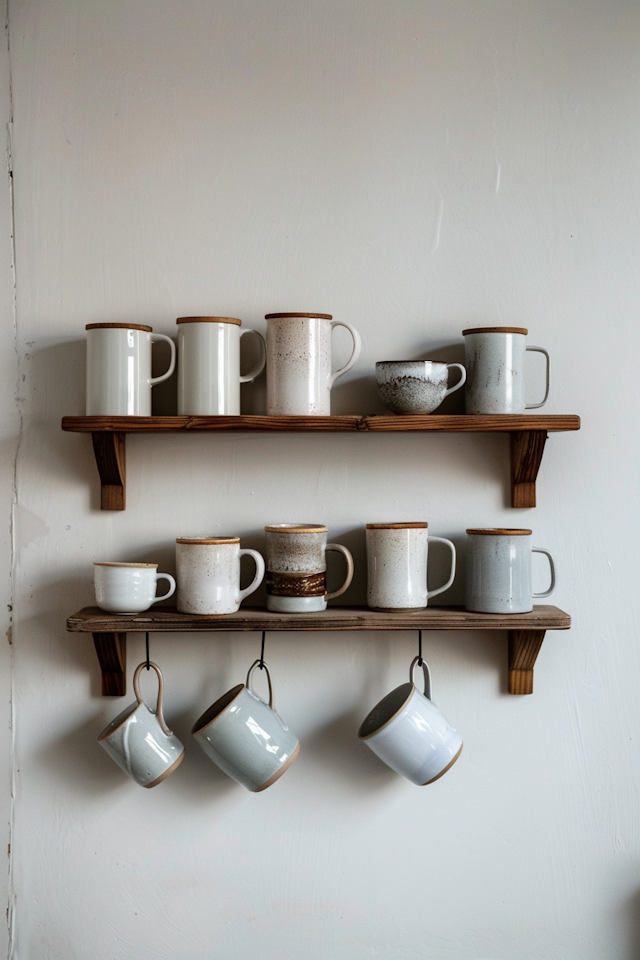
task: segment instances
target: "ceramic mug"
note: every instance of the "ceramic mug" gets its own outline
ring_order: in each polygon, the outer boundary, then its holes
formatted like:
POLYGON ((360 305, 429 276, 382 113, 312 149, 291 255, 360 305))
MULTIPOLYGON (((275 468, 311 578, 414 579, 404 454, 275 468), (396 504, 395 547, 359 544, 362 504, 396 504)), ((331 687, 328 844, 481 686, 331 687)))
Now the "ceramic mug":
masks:
POLYGON ((359 356, 361 348, 360 336, 354 328, 343 322, 333 320, 331 315, 303 313, 276 313, 267 315, 267 412, 268 416, 285 415, 303 416, 312 415, 330 416, 330 392, 335 381, 353 367, 359 356), (338 326, 345 327, 351 335, 353 342, 352 354, 347 363, 340 369, 332 373, 331 366, 331 336, 333 329, 338 326))
POLYGON ((120 323, 95 323, 86 326, 87 341, 86 411, 88 416, 151 416, 151 388, 169 378, 174 371, 176 354, 174 342, 168 337, 161 334, 154 334, 150 326, 120 323), (154 379, 151 375, 152 341, 163 340, 169 344, 171 352, 170 366, 165 373, 154 379))
POLYGON ((461 736, 447 721, 431 699, 431 683, 428 665, 422 660, 424 679, 424 694, 415 687, 415 669, 420 663, 420 658, 416 657, 411 664, 410 681, 397 687, 377 704, 362 723, 358 735, 374 753, 392 769, 417 785, 426 785, 435 781, 445 774, 460 756, 463 744, 461 736))
POLYGON ((447 396, 461 388, 466 382, 466 369, 462 364, 431 361, 382 361, 376 363, 376 377, 379 396, 388 407, 396 414, 428 414, 434 411, 447 396), (452 387, 448 388, 448 375, 451 368, 457 368, 461 374, 459 381, 452 387))
POLYGON ((194 724, 191 732, 208 757, 229 776, 253 792, 261 792, 270 786, 284 774, 298 756, 299 741, 275 711, 270 671, 266 663, 257 659, 248 671, 246 683, 235 686, 215 702, 194 724), (269 689, 269 700, 268 704, 253 692, 250 685, 255 668, 262 666, 266 670, 269 689))
POLYGON ((178 329, 178 415, 240 415, 240 384, 253 381, 265 366, 265 344, 261 335, 253 329, 240 329, 241 323, 239 319, 224 317, 185 317, 177 319, 178 329), (260 349, 260 358, 252 370, 243 376, 240 372, 240 339, 247 334, 252 334, 257 338, 260 349))
POLYGON ((456 552, 454 544, 446 539, 428 535, 428 522, 408 522, 404 523, 379 523, 366 525, 366 536, 368 571, 368 607, 379 610, 401 610, 424 609, 431 598, 447 590, 454 581, 456 569, 456 552), (451 566, 450 575, 444 586, 428 591, 427 578, 428 542, 446 543, 451 552, 451 566))
POLYGON ((352 555, 345 546, 335 543, 327 543, 327 526, 314 524, 280 524, 266 526, 266 566, 267 610, 286 613, 324 611, 327 606, 327 601, 336 598, 346 591, 352 581, 354 569, 352 555), (347 568, 346 578, 340 588, 328 593, 326 586, 326 552, 339 552, 345 557, 347 568))
POLYGON ((265 566, 261 554, 251 549, 240 549, 240 537, 205 537, 201 538, 177 538, 176 543, 177 587, 177 608, 179 612, 200 615, 219 615, 237 612, 242 601, 257 589, 264 577, 265 566), (245 555, 252 556, 257 567, 253 582, 245 589, 240 589, 240 558, 245 555))
POLYGON ((96 601, 99 608, 111 613, 136 614, 146 611, 155 603, 171 597, 176 589, 176 582, 171 575, 157 572, 158 564, 142 563, 94 562, 94 581, 96 601), (161 596, 157 596, 157 582, 163 579, 169 581, 169 591, 161 596))
POLYGON ((525 613, 533 610, 533 599, 544 598, 550 595, 555 587, 556 577, 554 559, 546 549, 531 547, 532 531, 527 529, 493 529, 468 529, 466 593, 465 606, 467 610, 483 613, 525 613), (549 559, 551 578, 549 590, 539 593, 532 593, 531 555, 535 552, 544 554, 549 559))
POLYGON ((163 678, 159 666, 149 661, 149 666, 156 672, 159 684, 157 702, 155 711, 150 710, 144 702, 140 690, 139 680, 141 672, 147 664, 143 661, 135 670, 133 684, 136 701, 126 709, 104 729, 98 738, 98 742, 123 770, 142 787, 152 788, 161 782, 177 769, 184 757, 184 746, 166 724, 162 712, 163 690, 163 678))
POLYGON ((462 330, 465 341, 465 364, 467 371, 465 406, 466 414, 522 414, 526 410, 542 407, 548 398, 549 388, 550 358, 547 351, 543 348, 526 345, 525 338, 528 333, 527 328, 505 327, 481 327, 462 330), (524 392, 524 361, 526 352, 540 352, 546 357, 546 383, 544 399, 539 403, 525 405, 524 392))

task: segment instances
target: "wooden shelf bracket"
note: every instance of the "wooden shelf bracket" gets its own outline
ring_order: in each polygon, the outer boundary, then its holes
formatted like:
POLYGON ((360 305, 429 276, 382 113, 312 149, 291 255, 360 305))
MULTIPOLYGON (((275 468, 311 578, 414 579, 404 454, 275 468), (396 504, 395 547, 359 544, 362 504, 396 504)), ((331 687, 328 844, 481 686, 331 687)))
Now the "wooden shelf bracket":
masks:
POLYGON ((510 433, 511 487, 511 505, 515 508, 530 508, 536 506, 536 481, 544 450, 547 434, 546 430, 532 430, 528 431, 514 431, 510 433))
POLYGON ((101 510, 125 510, 126 504, 126 478, 125 433, 100 431, 92 433, 94 452, 101 483, 101 510))
POLYGON ((546 630, 509 630, 509 672, 508 689, 510 694, 520 695, 533 694, 534 665, 542 644, 546 630))
POLYGON ((126 632, 97 632, 92 634, 101 672, 102 696, 124 696, 126 692, 126 642, 127 636, 126 632))

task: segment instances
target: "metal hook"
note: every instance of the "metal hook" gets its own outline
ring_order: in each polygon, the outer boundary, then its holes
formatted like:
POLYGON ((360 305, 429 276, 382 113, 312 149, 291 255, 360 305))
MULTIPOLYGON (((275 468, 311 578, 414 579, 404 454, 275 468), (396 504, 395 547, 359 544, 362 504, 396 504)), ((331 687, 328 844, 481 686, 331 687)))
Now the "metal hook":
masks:
POLYGON ((262 670, 265 668, 264 657, 265 642, 266 632, 264 629, 262 632, 262 637, 261 650, 259 664, 259 669, 262 670))
POLYGON ((417 662, 418 666, 422 666, 424 662, 422 654, 422 630, 419 630, 419 636, 418 655, 417 662))
POLYGON ((149 632, 146 632, 146 670, 149 671, 151 667, 150 659, 149 646, 149 632))

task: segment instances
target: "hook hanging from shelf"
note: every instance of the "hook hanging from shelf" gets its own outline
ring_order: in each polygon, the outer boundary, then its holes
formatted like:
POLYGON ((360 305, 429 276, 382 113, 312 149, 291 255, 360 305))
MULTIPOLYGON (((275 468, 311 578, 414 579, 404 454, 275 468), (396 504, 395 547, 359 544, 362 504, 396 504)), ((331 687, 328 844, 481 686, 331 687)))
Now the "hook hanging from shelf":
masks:
POLYGON ((261 650, 259 663, 258 665, 260 670, 263 670, 265 667, 264 658, 264 654, 266 631, 263 629, 262 634, 261 650))
POLYGON ((146 632, 146 671, 150 670, 150 662, 149 641, 149 632, 146 632))
POLYGON ((424 662, 422 654, 422 630, 418 630, 419 636, 418 653, 417 666, 422 666, 424 662))

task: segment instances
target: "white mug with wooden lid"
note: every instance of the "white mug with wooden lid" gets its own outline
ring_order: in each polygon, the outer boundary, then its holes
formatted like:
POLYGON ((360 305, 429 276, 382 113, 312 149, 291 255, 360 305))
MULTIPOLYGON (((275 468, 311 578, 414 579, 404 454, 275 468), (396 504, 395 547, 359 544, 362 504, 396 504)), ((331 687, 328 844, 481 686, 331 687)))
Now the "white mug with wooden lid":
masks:
POLYGON ((183 317, 177 319, 178 329, 178 415, 239 415, 241 411, 240 404, 240 384, 253 381, 264 368, 266 356, 264 340, 258 332, 249 328, 242 330, 240 319, 226 317, 183 317), (240 375, 240 340, 246 334, 254 334, 259 346, 259 359, 248 373, 240 375))
POLYGON ((528 333, 527 328, 509 327, 481 327, 466 329, 462 333, 465 339, 465 365, 467 372, 465 388, 465 408, 467 414, 522 414, 527 410, 541 408, 548 399, 550 363, 549 353, 543 348, 526 345, 525 338, 528 333), (525 404, 525 383, 524 364, 526 352, 538 352, 546 357, 546 382, 544 399, 538 403, 525 404))
POLYGON ((368 604, 370 608, 381 610, 409 610, 426 608, 429 599, 447 590, 454 581, 456 569, 456 552, 454 544, 446 539, 428 535, 428 522, 399 522, 395 523, 375 523, 366 525, 366 539, 368 570, 368 604), (451 551, 451 563, 450 574, 445 585, 429 591, 427 583, 428 542, 444 543, 451 551))
POLYGON ((556 580, 555 565, 551 555, 546 549, 532 547, 532 530, 517 528, 480 528, 466 530, 468 537, 466 568, 466 610, 484 613, 525 613, 533 610, 533 599, 548 597, 554 589, 556 580), (532 553, 543 553, 549 561, 551 580, 549 588, 545 591, 536 593, 532 592, 532 553))
POLYGON ((176 354, 175 344, 170 338, 161 334, 154 334, 151 327, 146 325, 119 323, 93 323, 86 326, 87 340, 86 411, 88 416, 150 416, 152 411, 151 388, 169 378, 174 371, 176 354), (171 353, 169 367, 165 373, 155 378, 151 376, 152 360, 152 343, 159 340, 168 342, 171 353))
POLYGON ((242 601, 257 589, 264 577, 265 565, 262 555, 253 549, 240 549, 240 537, 213 536, 198 538, 177 538, 176 543, 177 590, 177 608, 179 612, 200 615, 221 615, 237 612, 242 601), (253 557, 256 565, 256 572, 253 580, 247 588, 240 589, 240 558, 245 555, 253 557))

